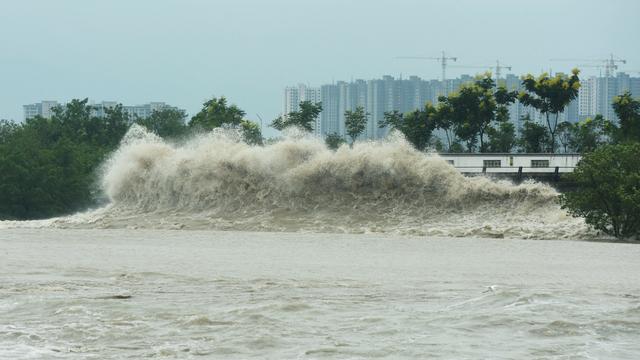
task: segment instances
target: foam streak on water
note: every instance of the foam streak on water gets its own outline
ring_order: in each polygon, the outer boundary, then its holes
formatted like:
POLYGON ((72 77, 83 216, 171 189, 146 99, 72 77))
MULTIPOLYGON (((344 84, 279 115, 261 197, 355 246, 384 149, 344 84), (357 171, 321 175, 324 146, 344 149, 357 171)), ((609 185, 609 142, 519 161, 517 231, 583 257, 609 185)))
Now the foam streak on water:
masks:
POLYGON ((416 151, 400 137, 393 137, 384 141, 357 143, 352 149, 345 145, 336 151, 328 150, 321 140, 293 134, 276 143, 262 147, 250 146, 223 132, 204 134, 181 144, 168 143, 134 125, 125 137, 120 147, 103 168, 102 189, 110 204, 103 209, 66 218, 30 223, 1 223, 0 227, 65 227, 207 229, 263 231, 293 231, 339 233, 380 233, 549 239, 594 237, 581 219, 572 218, 558 207, 556 190, 547 185, 536 183, 513 184, 481 177, 466 178, 437 156, 416 151))

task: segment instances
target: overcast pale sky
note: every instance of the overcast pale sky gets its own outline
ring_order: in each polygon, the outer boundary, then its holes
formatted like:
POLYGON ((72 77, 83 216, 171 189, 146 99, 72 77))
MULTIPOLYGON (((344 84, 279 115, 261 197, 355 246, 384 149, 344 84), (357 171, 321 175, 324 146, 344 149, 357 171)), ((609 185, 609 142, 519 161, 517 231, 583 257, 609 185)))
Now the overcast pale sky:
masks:
MULTIPOLYGON (((189 0, 0 0, 0 118, 22 120, 22 105, 43 100, 67 101, 71 99, 88 97, 95 101, 114 100, 130 105, 162 100, 194 114, 206 98, 223 95, 246 111, 248 118, 255 119, 258 113, 268 122, 281 112, 283 87, 299 83, 314 85, 355 78, 376 78, 386 74, 438 78, 441 66, 435 61, 414 61, 393 59, 402 55, 438 56, 442 49, 459 58, 457 64, 482 65, 499 60, 513 66, 513 73, 569 70, 575 63, 549 62, 550 58, 603 58, 612 53, 629 61, 624 69, 640 71, 639 21, 640 0, 471 0, 451 1, 403 0, 272 0, 268 1, 250 0, 216 1, 189 0)), ((451 69, 447 75, 456 76, 470 70, 451 69)), ((585 69, 585 74, 595 74, 597 69, 585 69)))

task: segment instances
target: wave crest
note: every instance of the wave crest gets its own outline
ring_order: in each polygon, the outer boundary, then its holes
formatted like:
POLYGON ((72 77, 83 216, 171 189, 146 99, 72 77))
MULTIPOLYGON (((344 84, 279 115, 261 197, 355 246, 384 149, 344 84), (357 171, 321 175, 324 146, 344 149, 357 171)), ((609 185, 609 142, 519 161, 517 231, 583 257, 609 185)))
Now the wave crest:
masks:
POLYGON ((517 185, 484 177, 465 177, 437 155, 417 151, 401 137, 396 135, 382 141, 357 143, 351 148, 345 145, 335 151, 329 150, 321 140, 294 132, 278 142, 263 146, 248 146, 233 132, 221 130, 199 135, 183 143, 177 144, 164 141, 140 127, 132 127, 119 148, 103 166, 102 187, 111 204, 98 212, 88 221, 61 220, 56 222, 60 226, 132 227, 247 230, 256 231, 386 232, 408 234, 534 238, 581 238, 591 236, 583 221, 569 217, 556 203, 556 190, 547 185, 530 182, 517 185))

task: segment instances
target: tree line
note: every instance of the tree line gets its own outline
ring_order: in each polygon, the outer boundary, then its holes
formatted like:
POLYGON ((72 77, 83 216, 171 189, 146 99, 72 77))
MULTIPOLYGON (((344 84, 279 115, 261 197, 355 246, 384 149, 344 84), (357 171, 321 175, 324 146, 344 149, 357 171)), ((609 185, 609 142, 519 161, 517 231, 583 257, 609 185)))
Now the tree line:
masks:
POLYGON ((262 144, 261 130, 258 125, 244 118, 245 112, 234 105, 229 105, 224 97, 207 100, 200 111, 188 121, 185 111, 168 108, 155 111, 147 118, 131 117, 120 104, 105 111, 105 115, 101 117, 93 115, 93 109, 87 100, 74 99, 67 104, 54 109, 51 118, 37 116, 20 123, 0 119, 0 219, 30 219, 45 218, 66 214, 98 205, 101 201, 97 184, 98 178, 97 169, 116 148, 131 125, 136 124, 143 126, 162 138, 179 140, 192 134, 217 128, 237 129, 248 144, 262 144))

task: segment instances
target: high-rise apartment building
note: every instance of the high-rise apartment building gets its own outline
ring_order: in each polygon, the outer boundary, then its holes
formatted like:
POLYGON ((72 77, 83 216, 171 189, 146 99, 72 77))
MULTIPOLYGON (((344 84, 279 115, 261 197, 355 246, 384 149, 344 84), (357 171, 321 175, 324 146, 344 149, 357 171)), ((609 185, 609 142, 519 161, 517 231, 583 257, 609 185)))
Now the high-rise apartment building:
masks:
POLYGON ((601 115, 610 121, 619 121, 613 109, 612 104, 615 97, 629 91, 634 97, 640 97, 640 78, 632 77, 622 71, 614 77, 592 77, 581 80, 581 87, 579 91, 579 96, 578 117, 581 119, 601 115))
MULTIPOLYGON (((404 113, 421 108, 428 102, 436 104, 440 95, 455 92, 463 85, 473 81, 474 77, 466 75, 443 82, 439 80, 424 80, 414 75, 406 79, 398 79, 387 75, 380 79, 366 80, 357 80, 349 82, 340 81, 334 84, 323 85, 319 88, 313 88, 303 85, 285 88, 284 114, 298 110, 298 105, 302 101, 322 102, 323 110, 318 119, 315 129, 315 133, 322 136, 333 133, 345 136, 345 111, 354 110, 359 106, 363 107, 368 115, 366 126, 361 139, 375 139, 385 137, 389 129, 380 126, 384 118, 385 112, 396 111, 404 113)), ((640 96, 640 78, 631 77, 620 72, 616 77, 593 77, 582 80, 578 98, 571 102, 558 117, 558 122, 576 122, 582 119, 600 114, 609 119, 616 120, 611 104, 614 97, 628 90, 635 96, 640 96)), ((546 125, 545 116, 538 111, 517 101, 509 105, 509 115, 518 132, 522 129, 524 117, 540 123, 546 125)), ((508 74, 499 82, 511 91, 523 91, 522 82, 519 76, 508 74)), ((440 132, 436 132, 435 136, 441 136, 440 132)))
MULTIPOLYGON (((354 111, 359 105, 365 109, 368 109, 368 95, 367 82, 363 80, 358 80, 348 83, 344 82, 338 82, 339 90, 339 100, 340 102, 338 107, 339 113, 337 114, 342 132, 341 134, 345 136, 345 111, 349 110, 354 111)), ((321 130, 321 134, 325 134, 327 133, 321 130)))
POLYGON ((343 134, 344 130, 340 128, 339 114, 340 94, 338 85, 333 84, 321 85, 321 97, 323 110, 320 115, 320 123, 319 128, 322 134, 343 134))
POLYGON ((303 101, 321 102, 323 107, 315 128, 315 133, 322 136, 333 133, 345 136, 345 111, 362 107, 368 115, 365 129, 360 137, 364 139, 375 139, 387 136, 388 128, 380 126, 384 120, 385 112, 397 111, 404 113, 421 108, 428 102, 435 103, 445 88, 448 93, 455 91, 463 84, 472 80, 471 76, 466 76, 450 81, 444 87, 439 80, 426 81, 416 76, 412 76, 408 79, 399 79, 386 75, 381 78, 367 81, 360 79, 349 82, 340 81, 335 84, 323 85, 319 88, 314 88, 303 85, 294 86, 285 88, 283 109, 284 115, 299 109, 299 103, 303 101))
POLYGON ((40 116, 46 118, 50 118, 53 114, 53 109, 60 105, 57 101, 43 101, 33 104, 23 105, 24 115, 25 120, 32 118, 36 116, 40 116))
POLYGON ((596 80, 595 76, 590 78, 581 80, 581 85, 579 90, 578 99, 578 115, 580 119, 585 118, 595 113, 595 99, 592 98, 592 94, 595 94, 594 89, 596 80))
POLYGON ((92 108, 91 109, 91 114, 92 116, 101 117, 101 118, 106 116, 108 110, 116 107, 119 103, 114 101, 104 101, 100 103, 94 103, 90 104, 92 108))
MULTIPOLYGON (((322 101, 321 88, 311 87, 300 83, 298 86, 286 87, 284 92, 283 113, 282 117, 286 118, 289 113, 299 111, 299 103, 306 101, 317 103, 322 101)), ((314 127, 314 132, 316 135, 320 135, 320 118, 319 116, 314 127)))
POLYGON ((171 106, 163 102, 152 102, 146 104, 131 106, 124 106, 124 111, 128 113, 131 117, 146 118, 151 116, 154 111, 159 111, 168 109, 181 110, 176 107, 171 106))

